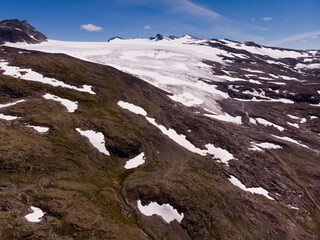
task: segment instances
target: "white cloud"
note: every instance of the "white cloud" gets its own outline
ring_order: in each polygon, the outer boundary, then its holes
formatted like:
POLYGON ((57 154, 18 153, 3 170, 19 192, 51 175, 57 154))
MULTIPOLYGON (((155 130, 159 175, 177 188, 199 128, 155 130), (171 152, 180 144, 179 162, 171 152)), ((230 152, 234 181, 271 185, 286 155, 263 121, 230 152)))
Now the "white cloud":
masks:
POLYGON ((315 31, 313 32, 308 32, 300 34, 294 35, 284 38, 272 41, 266 44, 271 45, 279 45, 284 43, 296 41, 300 40, 320 34, 320 31, 315 31))
POLYGON ((96 26, 92 24, 88 24, 86 25, 82 25, 80 28, 90 32, 99 32, 103 31, 103 28, 98 26, 96 26))
POLYGON ((261 19, 267 21, 272 20, 272 17, 264 17, 261 19))
POLYGON ((314 35, 310 38, 313 39, 317 39, 319 37, 315 35, 314 35))
POLYGON ((151 28, 151 26, 149 25, 147 25, 143 28, 146 30, 150 30, 151 28))

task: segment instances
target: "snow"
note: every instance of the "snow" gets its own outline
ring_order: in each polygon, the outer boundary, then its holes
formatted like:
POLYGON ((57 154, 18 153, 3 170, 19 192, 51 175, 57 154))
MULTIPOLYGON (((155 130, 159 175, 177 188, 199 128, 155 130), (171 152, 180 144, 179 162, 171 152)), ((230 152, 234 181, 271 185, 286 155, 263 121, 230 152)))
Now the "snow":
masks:
POLYGON ((65 83, 61 81, 57 80, 53 78, 45 77, 43 75, 36 72, 31 69, 25 69, 14 66, 10 66, 9 67, 8 62, 0 62, 0 69, 4 70, 4 75, 6 75, 25 80, 29 81, 33 81, 51 85, 51 86, 58 87, 62 87, 71 89, 76 90, 82 92, 86 92, 91 94, 95 94, 96 93, 91 90, 92 86, 87 85, 83 85, 82 89, 65 83))
POLYGON ((124 109, 128 110, 136 114, 139 114, 145 116, 147 115, 147 112, 142 108, 135 105, 134 104, 121 101, 120 102, 119 100, 118 105, 124 109))
MULTIPOLYGON (((24 102, 26 100, 19 100, 17 101, 5 104, 0 104, 0 109, 8 107, 24 102)), ((0 119, 7 120, 9 121, 17 119, 19 117, 8 115, 0 114, 0 119)))
POLYGON ((282 147, 278 145, 271 143, 266 142, 262 143, 257 143, 251 142, 251 148, 250 146, 249 150, 256 151, 264 151, 261 149, 281 149, 282 147))
POLYGON ((35 130, 40 133, 44 133, 50 130, 49 129, 48 127, 35 126, 31 125, 27 125, 27 127, 33 128, 35 130))
MULTIPOLYGON (((229 98, 228 94, 218 90, 213 86, 204 82, 215 80, 226 81, 226 79, 219 79, 212 75, 210 66, 202 62, 205 60, 214 61, 223 64, 222 60, 225 56, 234 58, 234 55, 224 50, 215 48, 205 45, 203 40, 197 40, 184 37, 176 40, 170 40, 154 41, 146 39, 132 39, 126 40, 116 39, 109 42, 67 42, 50 40, 39 44, 31 44, 19 43, 11 44, 7 43, 6 45, 16 47, 53 53, 64 53, 80 59, 111 66, 126 72, 137 76, 155 86, 171 93, 176 96, 181 95, 185 91, 202 100, 207 108, 214 110, 220 109, 219 105, 216 101, 229 98)), ((230 78, 233 81, 238 79, 230 78)))
POLYGON ((138 166, 143 164, 144 162, 145 164, 145 156, 143 152, 142 153, 126 162, 126 165, 123 167, 126 169, 130 169, 138 167, 138 166))
POLYGON ((310 118, 311 120, 319 118, 316 116, 310 116, 310 118))
POLYGON ((300 123, 305 123, 307 121, 306 118, 301 118, 300 123))
POLYGON ((278 85, 286 85, 286 83, 280 82, 268 82, 270 83, 278 85))
POLYGON ((282 137, 274 135, 272 135, 272 136, 281 140, 287 141, 301 146, 306 148, 310 148, 309 147, 303 144, 302 144, 295 140, 291 138, 287 137, 282 137))
POLYGON ((179 95, 169 96, 171 99, 177 102, 179 102, 186 106, 190 107, 193 106, 203 104, 203 100, 199 98, 196 97, 190 93, 186 92, 179 95))
POLYGON ((218 147, 216 147, 212 144, 207 144, 206 146, 208 150, 208 153, 213 154, 215 158, 217 158, 221 160, 221 162, 227 165, 228 165, 228 163, 231 159, 235 159, 234 158, 233 154, 229 153, 228 151, 218 147))
POLYGON ((240 124, 238 125, 242 124, 242 120, 241 116, 238 116, 234 117, 226 113, 222 115, 205 114, 204 115, 208 117, 223 121, 228 122, 234 123, 236 124, 240 124))
POLYGON ((272 126, 276 128, 280 131, 284 131, 284 128, 280 126, 266 120, 262 118, 256 118, 255 120, 260 124, 267 126, 272 126))
POLYGON ((250 79, 249 82, 252 83, 261 85, 262 83, 256 80, 254 80, 250 79))
POLYGON ((45 213, 39 208, 32 206, 31 207, 32 211, 33 209, 33 213, 28 214, 24 217, 30 222, 40 222, 45 213))
POLYGON ((173 208, 170 204, 165 204, 159 205, 158 203, 154 202, 152 202, 148 205, 143 206, 140 199, 137 202, 138 209, 139 209, 141 213, 147 216, 158 215, 160 216, 168 223, 175 220, 181 223, 182 219, 183 219, 184 215, 183 213, 179 214, 177 210, 173 208))
POLYGON ((59 102, 67 108, 68 112, 74 112, 78 107, 78 102, 74 102, 67 99, 61 98, 57 96, 56 96, 48 93, 43 96, 43 97, 48 100, 53 100, 59 102))
POLYGON ((234 100, 246 102, 278 102, 288 104, 294 104, 294 101, 287 99, 280 98, 276 99, 269 98, 261 99, 257 99, 255 96, 251 99, 245 99, 235 98, 231 98, 234 100))
POLYGON ((0 109, 3 108, 4 108, 15 105, 19 103, 21 103, 25 101, 26 100, 20 100, 10 103, 4 104, 0 104, 0 109))
MULTIPOLYGON (((287 116, 291 118, 292 119, 301 121, 300 122, 300 123, 304 123, 308 120, 306 118, 302 118, 292 115, 288 114, 287 116)), ((288 123, 290 125, 294 126, 294 124, 288 123)))
POLYGON ((264 74, 264 72, 258 70, 248 69, 241 69, 243 70, 254 73, 258 73, 261 74, 259 73, 264 74))
POLYGON ((281 79, 289 81, 301 81, 297 79, 292 77, 282 75, 278 77, 282 78, 281 79))
POLYGON ((293 205, 288 205, 291 209, 298 210, 300 209, 297 207, 291 206, 293 205))
POLYGON ((0 114, 0 119, 7 120, 9 121, 17 119, 19 117, 13 116, 8 115, 0 114))
POLYGON ((316 63, 306 64, 299 63, 294 67, 297 69, 304 69, 302 68, 307 69, 320 69, 320 63, 316 63))
POLYGON ((295 123, 293 123, 287 122, 287 124, 292 126, 296 128, 299 128, 299 125, 295 123))
POLYGON ((250 193, 256 194, 260 194, 271 200, 275 200, 267 194, 269 194, 269 192, 267 190, 261 187, 256 187, 248 188, 243 184, 242 184, 240 180, 239 180, 235 177, 231 175, 229 179, 230 182, 234 185, 245 191, 252 192, 250 193))
POLYGON ((288 114, 287 116, 293 119, 297 120, 301 119, 300 118, 293 115, 288 114))
POLYGON ((110 156, 109 152, 108 151, 105 147, 105 143, 104 136, 101 132, 96 132, 92 130, 81 130, 80 128, 76 128, 76 131, 80 133, 83 136, 87 137, 92 145, 102 153, 108 156, 110 156))
POLYGON ((224 150, 218 147, 216 147, 212 144, 205 144, 206 150, 199 149, 186 139, 186 136, 182 134, 178 134, 175 130, 170 128, 168 130, 165 126, 158 124, 154 118, 147 117, 147 113, 144 109, 133 104, 121 101, 119 101, 118 104, 121 107, 134 113, 139 114, 145 116, 147 121, 151 124, 158 128, 163 134, 167 136, 175 142, 181 146, 192 152, 196 153, 200 155, 205 156, 208 154, 214 155, 215 158, 219 158, 220 159, 222 163, 226 163, 227 164, 229 160, 233 159, 233 155, 226 150, 224 150))
POLYGON ((227 45, 233 48, 235 48, 248 51, 249 52, 254 54, 265 55, 269 56, 276 59, 283 58, 291 58, 306 57, 310 56, 306 53, 304 53, 292 50, 282 50, 264 47, 247 46, 243 43, 236 43, 231 41, 225 40, 220 40, 222 41, 226 43, 227 43, 227 45))

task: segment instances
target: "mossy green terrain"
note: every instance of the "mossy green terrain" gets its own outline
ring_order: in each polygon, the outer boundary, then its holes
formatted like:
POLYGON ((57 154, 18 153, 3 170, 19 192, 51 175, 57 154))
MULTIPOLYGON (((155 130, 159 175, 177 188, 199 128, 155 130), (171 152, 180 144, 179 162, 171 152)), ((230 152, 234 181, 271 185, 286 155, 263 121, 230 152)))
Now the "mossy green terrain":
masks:
MULTIPOLYGON (((0 104, 23 99, 27 101, 2 109, 0 113, 13 115, 19 118, 11 121, 0 120, 0 239, 167 239, 319 239, 320 201, 319 195, 320 171, 318 155, 306 149, 296 149, 279 141, 284 148, 280 151, 253 152, 248 150, 251 139, 263 139, 274 141, 267 134, 246 127, 207 118, 197 113, 198 109, 188 108, 170 100, 166 93, 137 78, 110 67, 83 61, 61 54, 52 54, 30 51, 20 54, 19 49, 0 47, 0 58, 19 68, 29 68, 47 77, 51 77, 68 84, 80 87, 85 84, 92 86, 97 95, 15 78, 0 73, 0 104), (163 134, 143 117, 121 108, 116 104, 121 100, 142 107, 160 124, 187 136, 188 140, 198 147, 204 149, 205 144, 212 143, 233 153, 236 159, 229 162, 230 167, 215 160, 210 156, 204 157, 193 153, 179 145, 163 134), (168 224, 160 217, 155 215, 148 217, 141 214, 137 207, 138 198, 145 204, 151 202, 168 203, 185 215, 180 225, 176 220, 168 224), (88 140, 77 132, 76 128, 103 132, 110 157, 100 153, 88 140), (260 195, 248 193, 232 185, 228 180, 230 174, 237 176, 242 175, 244 184, 249 187, 261 186, 268 190, 275 201, 270 200, 260 195), (47 93, 78 102, 78 109, 72 114, 60 103, 42 98, 47 93), (28 222, 24 217, 30 210, 30 206, 37 206, 45 212, 43 220, 38 223, 28 222), (126 161, 145 151, 146 162, 137 168, 128 170, 124 169, 126 161), (50 128, 49 132, 40 134, 26 125, 44 126, 50 128), (299 206, 299 211, 287 207, 293 202, 299 206)), ((311 145, 317 146, 317 138, 313 135, 308 138, 311 145)))

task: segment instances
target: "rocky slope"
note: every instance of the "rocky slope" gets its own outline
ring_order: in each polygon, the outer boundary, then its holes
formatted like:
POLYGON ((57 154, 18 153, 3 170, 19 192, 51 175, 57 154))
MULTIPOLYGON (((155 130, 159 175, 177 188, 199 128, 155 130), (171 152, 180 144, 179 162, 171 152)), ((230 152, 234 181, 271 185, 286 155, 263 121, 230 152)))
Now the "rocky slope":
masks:
POLYGON ((1 239, 238 239, 320 239, 320 207, 319 195, 320 175, 319 156, 320 110, 319 51, 299 51, 264 47, 249 43, 239 43, 226 40, 201 40, 186 36, 179 39, 172 38, 127 40, 115 39, 107 43, 79 44, 51 41, 37 45, 26 46, 22 49, 0 46, 0 142, 0 182, 1 192, 0 219, 1 239), (31 212, 30 206, 38 207, 45 213, 39 222, 30 222, 24 217, 31 212), (139 161, 129 167, 128 161, 144 155, 139 161), (139 77, 136 77, 105 65, 110 64, 139 77), (86 136, 94 135, 99 141, 91 141, 86 136), (156 208, 155 203, 171 205, 156 208), (29 49, 36 49, 52 53, 37 52, 29 49), (55 52, 67 53, 75 58, 55 52))
POLYGON ((14 19, 12 20, 6 20, 0 21, 0 44, 4 44, 6 42, 14 43, 18 42, 33 43, 31 44, 39 43, 43 42, 47 40, 46 36, 39 32, 29 24, 26 20, 20 21, 18 19, 14 19))

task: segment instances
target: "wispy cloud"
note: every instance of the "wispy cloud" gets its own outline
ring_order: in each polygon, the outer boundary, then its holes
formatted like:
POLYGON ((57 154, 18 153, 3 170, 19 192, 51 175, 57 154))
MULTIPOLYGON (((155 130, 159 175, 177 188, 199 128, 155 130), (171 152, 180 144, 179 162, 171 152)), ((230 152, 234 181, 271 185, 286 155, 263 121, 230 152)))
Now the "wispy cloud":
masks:
POLYGON ((196 4, 188 0, 174 0, 176 1, 169 0, 165 0, 165 2, 166 2, 173 6, 176 10, 194 15, 206 17, 209 17, 213 19, 216 19, 223 16, 214 11, 196 4))
POLYGON ((145 26, 144 27, 145 30, 150 30, 151 28, 151 26, 149 25, 147 25, 145 26))
POLYGON ((294 35, 284 38, 272 41, 266 44, 271 45, 279 45, 285 43, 292 42, 305 39, 306 38, 314 36, 320 34, 320 31, 315 31, 311 32, 308 32, 295 35, 294 35))
POLYGON ((310 38, 313 39, 317 39, 319 37, 315 35, 314 35, 310 38))
POLYGON ((99 32, 103 31, 103 28, 98 26, 96 26, 92 24, 89 24, 85 25, 81 25, 81 26, 80 28, 87 31, 92 32, 99 32))
POLYGON ((262 20, 267 21, 269 21, 273 19, 272 17, 263 17, 262 20))

